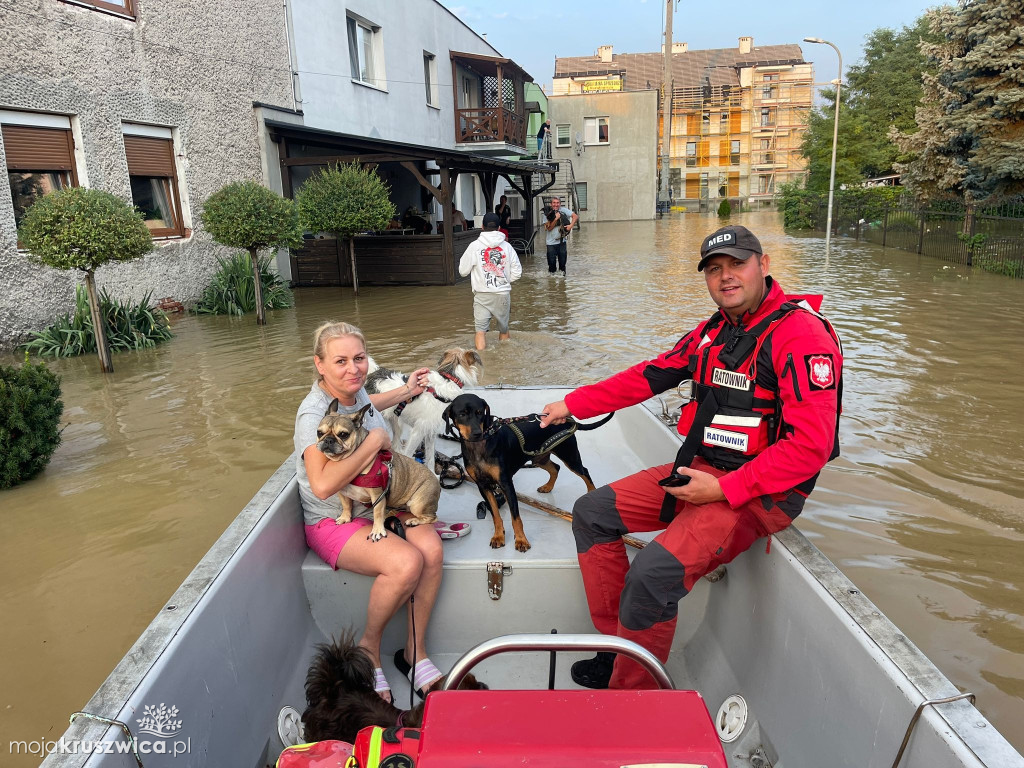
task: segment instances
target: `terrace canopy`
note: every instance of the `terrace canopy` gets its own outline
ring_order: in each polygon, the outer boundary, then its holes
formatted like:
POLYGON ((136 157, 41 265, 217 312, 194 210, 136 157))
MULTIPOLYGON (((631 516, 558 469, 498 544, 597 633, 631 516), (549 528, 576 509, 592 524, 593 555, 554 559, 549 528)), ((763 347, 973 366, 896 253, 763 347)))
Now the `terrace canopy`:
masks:
MULTIPOLYGON (((533 200, 553 183, 557 165, 503 159, 464 151, 389 141, 304 127, 290 123, 266 120, 271 139, 278 144, 284 194, 291 198, 304 180, 319 168, 333 164, 356 162, 381 169, 402 169, 435 199, 447 220, 454 201, 455 182, 460 174, 476 174, 480 181, 488 210, 493 208, 497 178, 504 178, 525 200, 525 225, 528 233, 533 229, 533 200)), ((455 233, 452 226, 446 226, 437 235, 356 237, 359 282, 382 284, 453 284, 458 277, 456 270, 456 251, 475 238, 477 234, 455 233)), ((336 268, 331 266, 333 254, 324 254, 324 242, 315 241, 292 254, 293 282, 306 285, 349 284, 355 277, 339 256, 336 268), (303 269, 303 258, 317 262, 309 269, 303 269)))

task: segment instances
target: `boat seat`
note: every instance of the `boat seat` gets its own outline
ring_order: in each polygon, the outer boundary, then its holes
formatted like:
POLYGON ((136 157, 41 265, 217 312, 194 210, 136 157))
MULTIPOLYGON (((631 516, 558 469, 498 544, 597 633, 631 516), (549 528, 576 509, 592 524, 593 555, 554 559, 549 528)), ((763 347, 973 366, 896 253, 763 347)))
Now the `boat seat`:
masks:
MULTIPOLYGON (((570 522, 521 504, 520 509, 531 550, 523 554, 515 549, 508 507, 501 508, 507 543, 500 550, 488 546, 493 532, 492 518, 476 519, 476 504, 481 500, 475 485, 468 482, 456 489, 442 491, 439 518, 448 522, 468 522, 473 529, 461 538, 444 540, 444 576, 431 627, 432 633, 449 622, 454 637, 430 646, 454 644, 451 653, 460 653, 494 635, 486 620, 461 632, 453 631, 466 615, 486 616, 491 611, 501 611, 503 626, 517 626, 519 631, 533 631, 592 632, 577 561, 570 522), (492 600, 488 592, 487 564, 500 561, 511 573, 504 576, 500 600, 492 600), (507 624, 510 612, 523 614, 521 623, 507 624), (474 607, 467 613, 467 601, 474 607)), ((315 552, 308 551, 302 565, 302 576, 313 617, 326 636, 337 635, 341 629, 362 627, 372 578, 342 570, 334 571, 315 552)), ((523 470, 516 476, 523 494, 540 497, 562 509, 571 509, 576 496, 586 491, 583 482, 566 471, 552 494, 537 494, 534 488, 548 478, 544 470, 523 470)), ((402 644, 405 632, 405 611, 401 611, 385 632, 385 648, 402 644)))

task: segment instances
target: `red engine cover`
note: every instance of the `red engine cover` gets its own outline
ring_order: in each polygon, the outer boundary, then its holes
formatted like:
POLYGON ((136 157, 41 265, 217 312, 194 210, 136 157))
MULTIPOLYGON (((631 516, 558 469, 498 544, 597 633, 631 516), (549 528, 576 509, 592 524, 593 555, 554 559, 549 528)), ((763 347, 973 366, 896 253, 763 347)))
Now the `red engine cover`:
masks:
POLYGON ((512 691, 466 691, 434 692, 428 695, 416 768, 474 768, 507 765, 560 768, 577 765, 618 767, 648 763, 662 763, 727 768, 724 753, 703 698, 693 691, 645 690, 566 691, 512 691))

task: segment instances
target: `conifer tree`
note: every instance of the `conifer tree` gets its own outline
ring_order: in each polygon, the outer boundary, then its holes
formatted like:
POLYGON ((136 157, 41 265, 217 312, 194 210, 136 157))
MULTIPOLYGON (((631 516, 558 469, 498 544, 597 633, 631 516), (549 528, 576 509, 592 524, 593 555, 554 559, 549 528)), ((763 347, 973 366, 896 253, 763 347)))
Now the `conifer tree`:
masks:
POLYGON ((904 182, 925 198, 944 193, 962 194, 968 202, 1024 192, 1024 67, 1020 66, 1024 52, 1024 5, 1018 0, 961 0, 956 7, 940 7, 927 12, 932 31, 944 38, 937 44, 922 43, 922 50, 937 67, 936 75, 924 77, 924 99, 916 114, 917 132, 910 134, 894 132, 893 136, 902 150, 913 154, 913 159, 899 167, 904 174, 904 182))

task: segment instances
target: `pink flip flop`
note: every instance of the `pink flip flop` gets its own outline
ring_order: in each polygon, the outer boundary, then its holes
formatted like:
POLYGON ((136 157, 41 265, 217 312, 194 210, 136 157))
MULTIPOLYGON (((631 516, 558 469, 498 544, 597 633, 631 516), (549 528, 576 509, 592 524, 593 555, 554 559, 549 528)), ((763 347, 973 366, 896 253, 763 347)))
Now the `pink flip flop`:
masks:
POLYGON ((464 536, 470 532, 471 528, 470 524, 462 522, 449 523, 439 520, 433 522, 434 527, 441 539, 451 539, 464 536))

